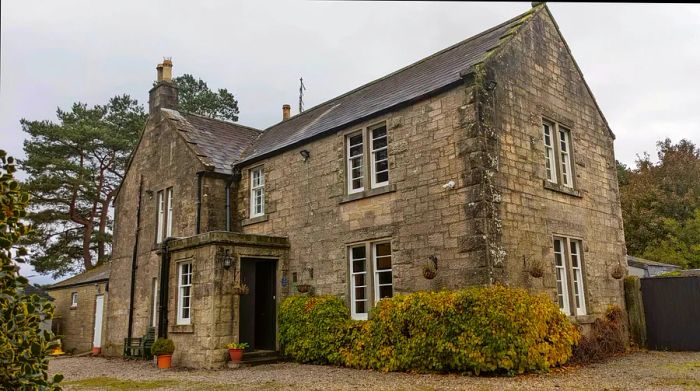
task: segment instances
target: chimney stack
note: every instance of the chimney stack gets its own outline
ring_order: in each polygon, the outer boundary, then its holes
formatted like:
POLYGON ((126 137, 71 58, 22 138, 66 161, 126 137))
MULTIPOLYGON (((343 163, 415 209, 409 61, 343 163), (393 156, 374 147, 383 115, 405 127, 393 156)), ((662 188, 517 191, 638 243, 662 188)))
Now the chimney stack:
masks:
POLYGON ((282 108, 283 114, 283 120, 286 120, 290 118, 290 116, 291 106, 288 104, 284 104, 282 108))
POLYGON ((176 109, 178 105, 178 90, 173 81, 172 80, 172 66, 173 66, 171 58, 165 58, 163 62, 157 65, 157 80, 154 86, 149 92, 149 114, 154 115, 158 115, 160 108, 176 109))

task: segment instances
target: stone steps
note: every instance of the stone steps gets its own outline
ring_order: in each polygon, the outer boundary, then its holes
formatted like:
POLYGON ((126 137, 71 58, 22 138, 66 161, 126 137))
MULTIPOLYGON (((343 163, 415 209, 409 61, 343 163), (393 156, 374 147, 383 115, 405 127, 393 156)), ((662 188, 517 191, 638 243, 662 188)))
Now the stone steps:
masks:
POLYGON ((278 352, 272 351, 261 350, 259 351, 248 352, 244 353, 243 358, 241 363, 237 363, 227 362, 227 368, 237 368, 253 366, 258 365, 270 364, 275 363, 280 361, 280 356, 278 352))

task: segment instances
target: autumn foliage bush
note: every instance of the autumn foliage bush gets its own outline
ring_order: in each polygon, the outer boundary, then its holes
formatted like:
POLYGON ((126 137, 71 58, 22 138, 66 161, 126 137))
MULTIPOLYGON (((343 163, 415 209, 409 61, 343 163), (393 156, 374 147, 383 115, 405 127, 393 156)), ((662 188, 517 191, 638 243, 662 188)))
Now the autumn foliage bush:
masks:
POLYGON ((330 296, 314 297, 296 296, 286 299, 282 305, 280 323, 280 340, 284 354, 297 361, 335 364, 358 368, 368 368, 386 371, 423 371, 513 374, 531 371, 542 371, 566 362, 572 354, 572 347, 579 339, 579 333, 548 297, 528 294, 525 290, 498 286, 470 288, 458 291, 418 292, 380 301, 368 321, 350 321, 347 307, 340 299, 330 296), (290 309, 295 315, 285 314, 290 309))
POLYGON ((604 318, 595 320, 591 327, 590 333, 582 337, 578 344, 574 347, 571 361, 574 363, 583 364, 602 361, 606 359, 620 354, 626 352, 626 342, 625 327, 626 321, 624 312, 619 306, 610 306, 607 310, 604 318))

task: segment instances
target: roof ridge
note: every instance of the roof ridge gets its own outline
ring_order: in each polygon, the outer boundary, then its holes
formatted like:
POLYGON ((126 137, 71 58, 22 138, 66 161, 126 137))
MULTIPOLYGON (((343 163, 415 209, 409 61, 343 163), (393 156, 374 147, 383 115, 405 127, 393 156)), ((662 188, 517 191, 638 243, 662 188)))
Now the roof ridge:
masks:
POLYGON ((504 26, 512 23, 533 12, 538 7, 532 7, 526 11, 508 20, 488 29, 460 41, 446 48, 440 50, 432 54, 390 73, 359 86, 349 91, 322 102, 304 111, 293 116, 288 119, 274 124, 266 128, 264 132, 278 125, 301 117, 305 114, 312 112, 320 107, 331 103, 335 101, 388 78, 402 72, 437 56, 459 47, 469 42, 492 32, 504 26))
POLYGON ((232 125, 240 127, 245 128, 261 133, 263 132, 263 130, 255 128, 251 126, 241 124, 236 122, 210 117, 195 113, 173 109, 167 109, 170 110, 176 111, 181 114, 190 115, 201 118, 206 120, 210 120, 220 122, 228 125, 232 125))

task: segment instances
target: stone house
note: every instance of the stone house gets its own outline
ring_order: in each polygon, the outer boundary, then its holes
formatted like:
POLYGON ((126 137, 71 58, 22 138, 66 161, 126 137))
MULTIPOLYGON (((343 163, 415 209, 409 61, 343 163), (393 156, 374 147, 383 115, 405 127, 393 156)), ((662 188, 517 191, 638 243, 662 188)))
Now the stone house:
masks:
POLYGON ((108 298, 110 271, 110 263, 105 263, 90 270, 54 284, 47 288, 49 294, 54 300, 55 311, 52 326, 53 330, 60 338, 63 350, 67 352, 81 353, 91 351, 95 354, 99 354, 106 338, 105 331, 106 310, 108 303, 108 298))
POLYGON ((177 111, 177 89, 171 81, 172 63, 168 60, 158 66, 157 82, 150 92, 149 119, 115 201, 116 211, 106 350, 120 355, 125 337, 141 337, 150 325, 175 342, 174 366, 221 367, 226 361, 225 343, 235 340, 248 342, 254 350, 277 350, 276 321, 279 300, 305 290, 343 297, 354 319, 367 319, 374 304, 383 297, 420 290, 459 289, 467 286, 502 283, 548 294, 573 321, 586 325, 613 303, 624 307, 621 281, 610 276, 612 268, 627 264, 611 131, 546 5, 540 4, 521 15, 404 68, 294 116, 285 104, 281 122, 262 130, 177 111))

